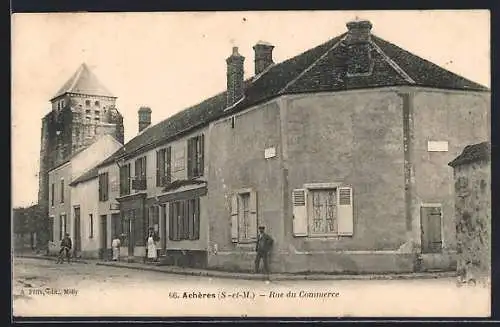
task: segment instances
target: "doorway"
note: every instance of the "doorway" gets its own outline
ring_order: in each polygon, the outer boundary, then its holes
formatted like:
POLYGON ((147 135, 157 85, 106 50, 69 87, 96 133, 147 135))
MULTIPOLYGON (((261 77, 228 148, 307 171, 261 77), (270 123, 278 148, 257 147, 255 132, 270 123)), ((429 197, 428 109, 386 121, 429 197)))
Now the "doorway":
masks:
POLYGON ((440 205, 430 205, 426 206, 422 206, 420 211, 421 219, 421 239, 422 253, 441 253, 442 249, 443 242, 442 237, 442 209, 440 205))
POLYGON ((75 207, 74 210, 74 255, 78 257, 81 251, 81 224, 80 207, 75 207))
POLYGON ((107 215, 101 215, 100 218, 100 241, 99 258, 106 261, 107 257, 107 215))

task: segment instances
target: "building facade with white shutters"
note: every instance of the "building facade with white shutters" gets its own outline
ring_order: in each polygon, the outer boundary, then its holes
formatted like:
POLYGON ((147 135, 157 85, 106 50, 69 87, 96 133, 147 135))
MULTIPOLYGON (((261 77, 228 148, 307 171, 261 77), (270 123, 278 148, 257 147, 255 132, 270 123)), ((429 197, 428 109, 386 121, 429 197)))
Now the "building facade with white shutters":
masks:
POLYGON ((253 269, 257 228, 262 225, 275 241, 271 256, 271 271, 279 272, 407 272, 419 269, 450 268, 454 263, 456 241, 453 213, 453 172, 447 165, 466 145, 489 137, 490 91, 484 87, 439 67, 372 34, 372 24, 366 20, 347 23, 347 32, 281 63, 274 63, 272 56, 273 46, 265 42, 255 44, 255 76, 244 80, 244 58, 235 47, 227 60, 227 86, 226 90, 155 125, 148 126, 149 109, 139 109, 140 133, 107 161, 117 163, 121 168, 120 181, 122 192, 119 198, 121 219, 136 242, 127 249, 130 257, 143 255, 145 233, 149 227, 160 231, 163 260, 169 263, 247 272, 253 269))

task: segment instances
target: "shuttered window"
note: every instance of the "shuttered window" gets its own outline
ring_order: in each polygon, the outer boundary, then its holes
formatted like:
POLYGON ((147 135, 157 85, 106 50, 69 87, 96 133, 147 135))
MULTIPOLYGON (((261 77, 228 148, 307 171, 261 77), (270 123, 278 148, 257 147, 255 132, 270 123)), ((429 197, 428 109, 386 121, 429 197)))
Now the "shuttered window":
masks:
POLYGON ((203 176, 204 172, 204 135, 202 134, 187 140, 188 152, 188 159, 187 163, 188 167, 188 177, 189 179, 198 177, 203 176))
POLYGON ((130 164, 128 164, 121 167, 120 168, 120 196, 126 195, 130 194, 130 164))
POLYGON ((146 155, 135 160, 135 165, 134 163, 135 171, 135 175, 133 188, 136 190, 144 190, 147 188, 146 163, 146 155))
POLYGON ((293 219, 293 235, 297 237, 313 236, 352 236, 354 231, 353 210, 353 199, 352 188, 348 187, 337 187, 328 189, 324 188, 314 189, 295 189, 292 193, 293 219))
POLYGON ((236 193, 232 195, 231 206, 231 238, 233 243, 248 243, 255 242, 257 238, 257 227, 258 222, 257 215, 257 193, 252 190, 236 193))
POLYGON ((174 241, 185 240, 199 240, 200 222, 200 201, 199 197, 194 199, 190 199, 172 202, 169 205, 169 239, 174 241))
POLYGON ((161 187, 171 182, 171 147, 166 147, 168 148, 161 149, 156 152, 156 186, 161 187))
POLYGON ((109 180, 108 173, 106 172, 99 175, 99 201, 103 202, 108 200, 109 198, 109 180))

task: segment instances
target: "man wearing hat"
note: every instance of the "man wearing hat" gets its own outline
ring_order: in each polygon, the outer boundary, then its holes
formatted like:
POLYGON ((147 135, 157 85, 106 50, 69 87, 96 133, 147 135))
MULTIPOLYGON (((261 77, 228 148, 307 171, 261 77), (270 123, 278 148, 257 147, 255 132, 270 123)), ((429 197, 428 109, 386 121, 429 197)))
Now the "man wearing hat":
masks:
POLYGON ((273 243, 273 239, 269 235, 265 233, 265 226, 259 226, 259 232, 257 238, 256 250, 255 271, 257 273, 259 272, 260 260, 263 259, 264 268, 264 272, 269 275, 268 255, 272 247, 273 243))

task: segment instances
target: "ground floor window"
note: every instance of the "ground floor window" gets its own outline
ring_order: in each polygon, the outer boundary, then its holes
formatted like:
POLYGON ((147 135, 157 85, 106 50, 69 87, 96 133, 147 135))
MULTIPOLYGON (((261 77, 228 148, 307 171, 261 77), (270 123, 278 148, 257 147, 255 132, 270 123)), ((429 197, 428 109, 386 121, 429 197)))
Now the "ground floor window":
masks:
POLYGON ((236 243, 248 243, 255 242, 257 238, 257 229, 258 225, 257 216, 257 195, 255 191, 249 189, 245 189, 237 192, 232 195, 231 214, 231 227, 232 241, 236 243))
POLYGON ((292 194, 293 208, 293 230, 295 236, 333 236, 344 235, 348 236, 353 235, 354 223, 353 216, 352 191, 351 187, 338 186, 332 187, 321 186, 316 187, 313 185, 309 188, 299 189, 295 189, 292 194))
POLYGON ((327 190, 310 190, 309 195, 311 204, 308 209, 310 210, 310 217, 309 221, 311 234, 336 234, 337 230, 337 189, 329 189, 327 190))
POLYGON ((169 239, 174 241, 183 240, 199 240, 200 218, 200 201, 198 197, 194 199, 192 199, 170 202, 169 205, 169 239))

